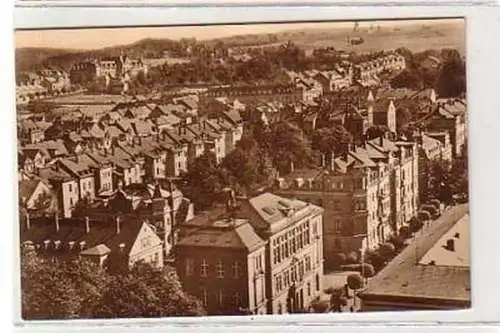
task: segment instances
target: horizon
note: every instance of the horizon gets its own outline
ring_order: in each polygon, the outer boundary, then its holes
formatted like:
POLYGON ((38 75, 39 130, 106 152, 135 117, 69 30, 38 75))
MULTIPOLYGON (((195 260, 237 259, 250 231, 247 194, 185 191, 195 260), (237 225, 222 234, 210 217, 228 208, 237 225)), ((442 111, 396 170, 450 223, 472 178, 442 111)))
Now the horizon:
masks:
POLYGON ((354 20, 329 22, 268 23, 262 24, 248 23, 244 24, 209 25, 187 26, 143 27, 85 28, 29 30, 20 30, 14 31, 15 48, 42 48, 63 49, 71 51, 90 51, 110 47, 132 44, 144 39, 165 39, 178 40, 182 38, 195 38, 199 40, 206 40, 256 34, 277 34, 289 31, 305 30, 338 29, 345 29, 351 27, 357 21, 361 28, 373 25, 393 28, 399 26, 409 26, 418 24, 425 25, 433 25, 446 23, 464 25, 465 20, 461 18, 446 18, 424 19, 415 18, 404 20, 388 20, 358 21, 354 20))

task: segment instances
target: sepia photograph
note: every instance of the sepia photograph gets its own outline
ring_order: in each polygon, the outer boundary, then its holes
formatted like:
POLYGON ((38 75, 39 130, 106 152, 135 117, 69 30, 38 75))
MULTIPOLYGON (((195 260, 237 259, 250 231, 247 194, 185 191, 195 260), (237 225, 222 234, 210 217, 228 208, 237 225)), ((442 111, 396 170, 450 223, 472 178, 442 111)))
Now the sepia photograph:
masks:
POLYGON ((468 151, 467 147, 466 42, 464 18, 407 19, 183 26, 43 29, 15 29, 18 205, 20 311, 23 321, 38 320, 233 316, 469 309, 471 304, 468 151))

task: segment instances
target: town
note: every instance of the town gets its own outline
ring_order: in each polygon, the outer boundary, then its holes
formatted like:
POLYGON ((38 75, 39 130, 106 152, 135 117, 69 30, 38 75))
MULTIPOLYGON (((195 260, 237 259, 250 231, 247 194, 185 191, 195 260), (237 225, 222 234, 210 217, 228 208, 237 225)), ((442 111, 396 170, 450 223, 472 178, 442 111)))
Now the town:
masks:
POLYGON ((470 307, 468 245, 467 106, 465 95, 465 59, 454 49, 416 53, 404 48, 365 53, 318 47, 309 55, 291 41, 275 46, 232 46, 183 40, 155 55, 145 53, 132 56, 120 49, 113 54, 78 59, 61 69, 52 63, 30 71, 18 72, 16 94, 18 126, 19 224, 22 254, 23 318, 28 319, 96 318, 348 312, 413 309, 456 309, 470 307))

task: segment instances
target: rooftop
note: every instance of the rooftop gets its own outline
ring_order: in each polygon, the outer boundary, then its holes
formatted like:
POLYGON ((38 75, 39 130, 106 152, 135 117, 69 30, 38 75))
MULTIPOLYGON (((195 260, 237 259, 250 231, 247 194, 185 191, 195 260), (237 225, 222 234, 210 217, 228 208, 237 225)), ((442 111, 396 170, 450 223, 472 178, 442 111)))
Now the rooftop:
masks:
MULTIPOLYGON (((441 247, 443 238, 448 239, 447 235, 454 234, 458 231, 461 238, 466 237, 468 225, 468 205, 464 204, 445 211, 439 219, 432 222, 430 227, 371 280, 367 289, 360 293, 360 298, 387 297, 411 298, 465 302, 470 302, 470 268, 465 263, 465 252, 469 252, 461 241, 455 248, 462 247, 456 256, 443 255, 440 262, 439 256, 443 253, 436 247, 441 247), (425 263, 429 259, 436 261, 436 265, 421 264, 423 259, 425 263)), ((463 242, 469 242, 465 238, 463 242)))

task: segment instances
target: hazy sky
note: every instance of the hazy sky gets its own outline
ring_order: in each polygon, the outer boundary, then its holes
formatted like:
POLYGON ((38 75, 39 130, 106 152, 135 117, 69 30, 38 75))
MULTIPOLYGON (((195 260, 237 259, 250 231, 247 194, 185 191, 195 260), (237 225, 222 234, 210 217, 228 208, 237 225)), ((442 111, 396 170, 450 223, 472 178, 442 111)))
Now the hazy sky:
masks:
MULTIPOLYGON (((15 31, 15 39, 16 47, 46 47, 76 49, 95 49, 105 47, 132 43, 145 38, 162 38, 179 39, 185 37, 194 37, 200 40, 225 37, 236 35, 266 33, 275 33, 287 30, 304 29, 319 29, 352 27, 354 22, 335 22, 329 23, 265 24, 208 26, 172 27, 132 28, 98 29, 43 30, 15 31)), ((400 26, 417 23, 422 24, 464 22, 460 19, 448 19, 444 20, 421 20, 360 22, 360 27, 367 27, 372 24, 383 26, 400 26)))

